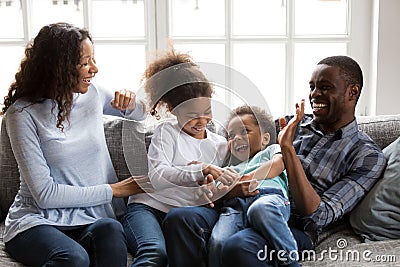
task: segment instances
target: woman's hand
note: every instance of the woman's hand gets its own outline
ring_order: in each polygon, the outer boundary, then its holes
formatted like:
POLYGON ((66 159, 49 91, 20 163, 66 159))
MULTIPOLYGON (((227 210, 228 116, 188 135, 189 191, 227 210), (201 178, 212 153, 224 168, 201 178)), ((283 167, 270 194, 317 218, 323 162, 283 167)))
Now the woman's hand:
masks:
POLYGON ((115 91, 115 96, 113 100, 111 102, 111 106, 116 109, 121 110, 128 110, 130 111, 135 109, 136 107, 136 95, 134 92, 124 89, 119 91, 115 91))
POLYGON ((154 192, 154 188, 152 186, 148 177, 149 176, 132 176, 128 178, 116 183, 110 185, 112 189, 113 195, 115 197, 128 197, 128 196, 137 194, 141 193, 145 193, 154 192))

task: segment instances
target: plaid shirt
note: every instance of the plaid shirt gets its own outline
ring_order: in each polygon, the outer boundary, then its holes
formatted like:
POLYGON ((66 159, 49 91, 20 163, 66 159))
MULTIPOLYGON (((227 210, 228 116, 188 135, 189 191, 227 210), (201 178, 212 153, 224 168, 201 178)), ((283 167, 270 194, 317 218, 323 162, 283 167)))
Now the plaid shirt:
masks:
POLYGON ((310 116, 306 116, 298 128, 298 132, 294 141, 294 147, 301 162, 309 181, 321 198, 320 206, 312 215, 304 217, 297 216, 293 202, 294 212, 294 217, 301 218, 302 227, 313 236, 317 236, 320 231, 329 224, 341 218, 355 207, 358 202, 362 199, 378 180, 386 165, 386 160, 381 150, 369 136, 359 130, 356 120, 344 127, 331 134, 324 134, 318 129, 318 125, 314 122, 310 116))

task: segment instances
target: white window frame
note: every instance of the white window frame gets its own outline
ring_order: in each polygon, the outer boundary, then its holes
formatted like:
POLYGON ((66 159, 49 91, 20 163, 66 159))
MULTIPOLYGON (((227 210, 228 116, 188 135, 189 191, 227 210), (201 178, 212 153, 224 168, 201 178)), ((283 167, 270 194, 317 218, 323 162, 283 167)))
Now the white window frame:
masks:
POLYGON ((261 42, 284 42, 286 45, 286 81, 284 110, 285 114, 293 112, 294 100, 290 97, 294 92, 294 79, 293 75, 294 57, 294 47, 296 43, 319 42, 338 42, 347 44, 347 55, 355 57, 363 68, 364 74, 364 86, 363 93, 357 108, 358 114, 365 115, 369 111, 367 107, 371 105, 370 101, 371 93, 369 88, 370 64, 370 55, 371 25, 371 15, 373 4, 373 0, 348 0, 348 18, 347 35, 333 35, 306 37, 308 36, 294 36, 294 0, 285 0, 287 7, 287 37, 278 37, 264 38, 256 37, 252 38, 248 37, 245 38, 233 36, 230 22, 232 18, 232 6, 230 0, 225 0, 225 5, 226 33, 225 37, 215 37, 209 38, 205 37, 187 38, 172 38, 170 32, 170 25, 169 21, 170 12, 169 8, 170 4, 170 0, 155 0, 157 33, 157 49, 166 49, 169 45, 164 41, 168 38, 173 39, 175 43, 179 44, 190 43, 214 43, 225 44, 225 63, 228 67, 232 65, 232 51, 233 43, 248 42, 260 43, 261 42), (358 49, 361 47, 365 49, 358 49))
MULTIPOLYGON (((371 89, 374 84, 374 80, 370 78, 372 74, 371 62, 372 48, 371 42, 373 35, 371 14, 373 14, 374 0, 349 0, 348 29, 348 36, 315 37, 311 38, 293 37, 293 20, 289 20, 287 31, 289 37, 277 38, 244 38, 232 37, 230 24, 231 16, 231 0, 225 0, 226 35, 225 38, 185 38, 173 39, 178 43, 221 43, 225 45, 225 64, 230 67, 232 58, 232 44, 235 42, 249 41, 254 42, 263 42, 282 41, 286 42, 286 65, 285 96, 285 113, 291 113, 294 105, 293 100, 289 97, 294 93, 293 78, 293 62, 294 58, 293 51, 294 44, 300 42, 320 41, 337 42, 347 42, 347 54, 357 59, 363 68, 364 74, 364 86, 362 95, 357 108, 357 113, 363 115, 367 115, 374 112, 374 96, 377 92, 371 89)), ((145 6, 145 21, 146 27, 144 39, 95 39, 95 44, 145 44, 146 51, 165 50, 168 46, 167 39, 170 38, 169 7, 169 0, 144 0, 145 6)), ((34 37, 32 35, 30 12, 31 0, 21 1, 24 32, 24 38, 19 40, 0 40, 0 46, 23 46, 34 37)), ((83 0, 84 26, 91 29, 90 13, 92 0, 83 0)), ((288 18, 293 17, 293 11, 292 7, 295 0, 284 0, 288 6, 288 18)), ((153 59, 146 55, 146 59, 147 63, 153 59)))

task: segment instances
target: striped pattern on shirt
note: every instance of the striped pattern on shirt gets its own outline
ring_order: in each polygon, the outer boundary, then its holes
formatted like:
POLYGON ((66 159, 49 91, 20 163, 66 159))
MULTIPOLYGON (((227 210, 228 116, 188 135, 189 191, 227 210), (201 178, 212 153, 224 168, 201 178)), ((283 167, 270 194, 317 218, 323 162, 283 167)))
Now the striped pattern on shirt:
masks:
MULTIPOLYGON (((324 227, 333 222, 338 220, 354 208, 379 179, 386 165, 386 161, 381 150, 368 135, 359 130, 356 120, 333 133, 329 134, 324 134, 318 129, 318 125, 313 121, 311 117, 305 117, 302 124, 299 125, 297 134, 294 141, 294 147, 301 162, 309 181, 321 198, 320 206, 312 215, 301 218, 302 223, 304 230, 313 232, 315 234, 319 233, 324 227)), ((292 203, 294 210, 296 214, 294 203, 292 203)))

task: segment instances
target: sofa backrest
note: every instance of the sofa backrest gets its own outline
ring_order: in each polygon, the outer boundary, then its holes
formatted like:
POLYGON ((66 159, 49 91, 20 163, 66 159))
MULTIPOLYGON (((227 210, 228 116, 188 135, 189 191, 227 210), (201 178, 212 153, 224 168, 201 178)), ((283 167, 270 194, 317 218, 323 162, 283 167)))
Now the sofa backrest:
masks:
POLYGON ((145 131, 144 125, 140 122, 132 121, 114 117, 110 117, 104 116, 104 131, 108 148, 115 171, 119 180, 125 179, 131 176, 146 175, 148 171, 147 166, 147 148, 150 141, 150 137, 145 131))
POLYGON ((360 130, 368 134, 378 145, 382 150, 391 143, 395 141, 400 135, 400 114, 395 115, 389 115, 367 116, 358 116, 357 120, 360 130))
MULTIPOLYGON (((1 123, 0 138, 0 204, 1 214, 4 218, 6 214, 14 198, 19 186, 19 174, 17 164, 12 151, 8 135, 7 136, 5 124, 4 122, 1 123)), ((0 218, 2 220, 4 219, 0 218)))

